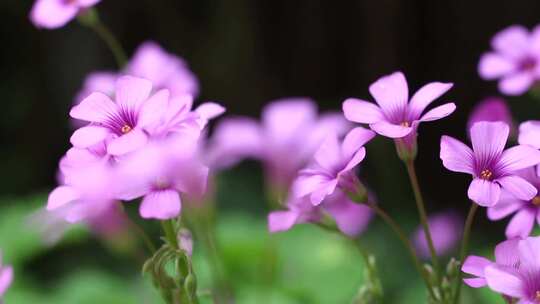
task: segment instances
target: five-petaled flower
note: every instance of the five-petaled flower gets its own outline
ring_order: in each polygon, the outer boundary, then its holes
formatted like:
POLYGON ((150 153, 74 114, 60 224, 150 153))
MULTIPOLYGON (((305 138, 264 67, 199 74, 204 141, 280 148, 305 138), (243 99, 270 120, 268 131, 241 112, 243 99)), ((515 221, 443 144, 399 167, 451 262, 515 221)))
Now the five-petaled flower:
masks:
POLYGON ((30 18, 36 27, 42 28, 53 29, 58 28, 63 26, 76 17, 80 12, 93 6, 100 2, 102 0, 37 0, 32 7, 30 14, 30 18))
POLYGON ((524 145, 520 145, 504 150, 509 134, 509 127, 503 122, 478 122, 471 127, 470 134, 473 148, 472 150, 460 141, 448 136, 442 136, 440 155, 444 166, 451 171, 471 174, 473 178, 468 190, 468 197, 481 206, 493 206, 498 202, 501 194, 501 188, 505 189, 518 198, 524 200, 531 200, 537 193, 536 188, 516 173, 516 171, 533 166, 540 163, 540 152, 532 147, 524 145))
POLYGON ((531 33, 524 27, 518 25, 514 25, 505 29, 494 36, 491 42, 494 51, 483 54, 479 61, 478 72, 483 79, 490 80, 500 78, 499 84, 499 88, 502 93, 509 95, 520 95, 526 92, 540 76, 540 27, 536 27, 531 33))

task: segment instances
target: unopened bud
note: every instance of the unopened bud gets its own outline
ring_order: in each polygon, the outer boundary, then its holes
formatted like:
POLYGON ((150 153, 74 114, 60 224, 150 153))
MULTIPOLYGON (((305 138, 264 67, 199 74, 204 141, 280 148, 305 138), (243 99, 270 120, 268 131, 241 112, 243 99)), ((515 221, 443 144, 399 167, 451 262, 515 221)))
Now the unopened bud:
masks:
POLYGON ((191 256, 193 251, 193 241, 192 234, 188 229, 182 228, 181 228, 178 233, 177 235, 177 239, 179 246, 181 250, 185 251, 188 256, 191 256))

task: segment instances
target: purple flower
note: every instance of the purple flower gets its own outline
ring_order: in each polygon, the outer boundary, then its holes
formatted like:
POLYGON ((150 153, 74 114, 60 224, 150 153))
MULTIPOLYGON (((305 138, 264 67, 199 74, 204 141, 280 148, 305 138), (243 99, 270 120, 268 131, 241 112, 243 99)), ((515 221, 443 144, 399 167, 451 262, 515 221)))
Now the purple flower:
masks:
POLYGON ((519 133, 518 142, 523 145, 529 145, 534 147, 540 150, 540 121, 536 121, 530 120, 532 121, 527 121, 520 124, 519 129, 519 133))
POLYGON ((332 194, 327 196, 321 204, 314 206, 307 196, 300 198, 290 196, 287 204, 288 210, 276 211, 270 213, 268 217, 268 228, 271 233, 290 230, 294 225, 309 222, 316 223, 322 221, 326 213, 334 219, 339 230, 345 234, 351 236, 359 235, 367 226, 372 216, 372 210, 367 206, 358 204, 351 201, 344 192, 337 190, 332 194))
POLYGON ((475 106, 470 115, 467 124, 467 131, 471 128, 474 123, 482 121, 493 121, 491 122, 499 121, 503 122, 510 126, 513 126, 513 122, 512 115, 509 108, 504 99, 497 97, 490 97, 483 100, 475 106))
POLYGON ((338 143, 338 139, 335 134, 329 135, 314 155, 313 160, 308 167, 300 171, 299 175, 293 184, 293 192, 298 197, 309 196, 310 202, 314 205, 318 205, 324 200, 326 196, 333 194, 337 187, 341 188, 345 191, 354 191, 354 182, 355 172, 353 171, 360 162, 365 158, 366 149, 362 146, 374 137, 375 133, 369 130, 358 127, 348 133, 342 143, 338 143))
MULTIPOLYGON (((433 239, 435 249, 438 255, 442 255, 446 254, 455 247, 456 244, 461 238, 463 222, 460 216, 454 212, 450 211, 435 214, 429 217, 428 222, 433 239)), ((430 257, 430 253, 429 249, 422 226, 419 226, 415 232, 413 237, 413 241, 417 251, 422 257, 426 258, 430 257)))
POLYGON ((143 148, 127 156, 118 164, 115 176, 116 181, 116 197, 123 200, 132 200, 139 197, 143 197, 140 207, 140 213, 143 218, 168 219, 178 216, 181 210, 181 200, 179 192, 187 195, 200 196, 204 194, 206 187, 208 172, 208 168, 202 165, 197 158, 197 142, 191 138, 176 136, 161 140, 157 140, 150 143, 143 148))
POLYGON ((520 145, 504 150, 509 133, 509 127, 503 122, 479 122, 474 124, 470 130, 470 136, 473 148, 472 150, 460 141, 448 136, 442 136, 440 155, 444 166, 451 171, 471 174, 473 179, 468 190, 468 197, 481 206, 491 207, 499 201, 501 188, 508 191, 517 197, 524 200, 531 200, 537 193, 536 188, 523 178, 517 175, 516 171, 536 165, 540 162, 540 151, 525 145, 520 145))
POLYGON ((504 242, 497 246, 495 253, 496 257, 496 261, 492 262, 484 258, 473 256, 468 257, 463 266, 462 271, 476 276, 476 278, 469 279, 465 279, 465 283, 473 287, 482 287, 486 285, 492 290, 515 300, 521 304, 531 304, 540 303, 540 237, 531 237, 521 240, 511 240, 504 242))
POLYGON ((161 90, 150 97, 153 85, 147 80, 124 75, 117 81, 115 103, 107 95, 98 92, 93 93, 71 109, 70 113, 71 117, 90 122, 90 124, 75 131, 71 138, 71 143, 77 148, 87 148, 107 140, 107 152, 112 155, 121 155, 135 150, 145 145, 148 139, 148 135, 145 128, 151 126, 159 121, 164 113, 168 102, 169 94, 167 90, 161 90))
POLYGON ((517 25, 513 25, 503 30, 495 35, 491 42, 494 51, 483 54, 479 62, 478 71, 481 77, 487 80, 500 79, 499 84, 499 90, 503 93, 509 95, 520 95, 526 92, 535 82, 540 74, 540 66, 538 62, 540 59, 540 27, 536 27, 531 33, 524 27, 517 25))
POLYGON ((32 22, 36 27, 40 28, 55 29, 63 26, 76 17, 80 12, 93 6, 100 2, 102 0, 37 0, 32 7, 30 14, 30 18, 32 22))
POLYGON ((2 262, 2 257, 0 252, 0 302, 3 295, 4 295, 11 284, 13 279, 13 269, 11 266, 3 265, 2 262))
POLYGON ((409 101, 408 85, 404 75, 399 71, 379 79, 369 86, 369 90, 377 104, 354 98, 347 99, 343 104, 343 111, 347 119, 354 122, 368 124, 372 130, 383 136, 396 139, 404 139, 396 143, 403 144, 405 149, 410 153, 414 154, 415 139, 418 126, 421 122, 437 120, 450 115, 456 108, 455 103, 448 103, 433 109, 424 114, 423 113, 428 105, 451 88, 453 84, 437 82, 427 84, 417 91, 409 101))
POLYGON ((263 110, 261 123, 249 118, 231 118, 223 121, 217 127, 209 143, 208 154, 208 161, 212 167, 221 168, 233 165, 245 158, 255 158, 263 162, 268 180, 271 187, 278 191, 287 191, 298 170, 305 166, 326 136, 332 132, 342 136, 349 128, 349 124, 337 113, 324 114, 317 118, 317 106, 312 100, 305 98, 287 98, 272 102, 263 110))
MULTIPOLYGON (((530 235, 533 229, 536 220, 540 225, 540 197, 536 196, 529 200, 524 200, 517 198, 509 193, 502 191, 500 200, 495 206, 488 208, 488 217, 492 220, 499 220, 511 214, 515 213, 515 214, 506 229, 506 238, 524 238, 530 235)), ((540 189, 540 177, 535 167, 533 167, 521 170, 517 174, 536 187, 537 190, 540 189)))

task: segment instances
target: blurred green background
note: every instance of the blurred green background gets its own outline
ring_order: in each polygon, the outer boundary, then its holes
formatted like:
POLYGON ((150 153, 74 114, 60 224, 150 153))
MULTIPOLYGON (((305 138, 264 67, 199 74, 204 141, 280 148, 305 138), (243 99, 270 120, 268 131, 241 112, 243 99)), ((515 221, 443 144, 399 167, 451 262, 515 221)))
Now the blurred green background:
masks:
MULTIPOLYGON (((482 98, 497 94, 496 83, 480 81, 475 69, 480 54, 488 49, 491 36, 510 24, 536 25, 540 19, 540 2, 534 0, 510 1, 407 1, 403 0, 363 1, 138 0, 128 1, 103 0, 98 9, 102 19, 118 37, 130 54, 143 41, 151 39, 186 59, 200 80, 203 100, 215 100, 227 107, 229 113, 258 117, 260 110, 269 100, 286 96, 309 96, 318 101, 321 109, 338 111, 345 97, 369 98, 366 87, 378 77, 398 69, 405 71, 413 91, 426 82, 435 80, 455 82, 454 88, 440 99, 456 102, 458 109, 450 118, 421 127, 419 140, 418 173, 430 212, 452 208, 464 215, 470 203, 466 199, 467 177, 445 171, 438 158, 439 140, 442 133, 465 139, 465 124, 469 111, 482 98)), ((75 228, 55 248, 44 246, 40 236, 28 222, 27 216, 45 203, 47 192, 54 187, 57 161, 67 148, 70 129, 67 113, 85 75, 91 71, 116 69, 112 55, 95 34, 74 22, 58 30, 50 31, 34 29, 27 17, 33 0, 1 0, 0 5, 0 90, 2 106, 0 113, 0 246, 5 254, 5 260, 16 267, 16 280, 6 299, 6 303, 160 303, 159 297, 140 275, 141 258, 128 253, 122 245, 97 239, 81 227, 75 228)), ((361 284, 362 264, 355 251, 341 239, 316 227, 302 226, 283 234, 269 236, 265 231, 266 207, 261 169, 257 163, 248 162, 218 177, 218 237, 239 303, 348 303, 361 284)), ((416 228, 417 220, 412 194, 404 171, 389 140, 377 139, 370 146, 362 174, 384 207, 410 231, 416 228)), ((362 239, 364 246, 376 253, 388 303, 423 303, 422 286, 403 249, 391 232, 377 218, 362 239)), ((474 228, 472 252, 489 255, 494 245, 503 239, 506 221, 491 223, 481 211, 474 228)), ((540 100, 527 96, 507 98, 517 121, 539 118, 540 100)), ((488 291, 474 291, 464 287, 468 303, 503 303, 488 291)), ((209 286, 209 269, 196 243, 196 265, 202 291, 209 286)), ((140 221, 158 239, 158 223, 140 221)))

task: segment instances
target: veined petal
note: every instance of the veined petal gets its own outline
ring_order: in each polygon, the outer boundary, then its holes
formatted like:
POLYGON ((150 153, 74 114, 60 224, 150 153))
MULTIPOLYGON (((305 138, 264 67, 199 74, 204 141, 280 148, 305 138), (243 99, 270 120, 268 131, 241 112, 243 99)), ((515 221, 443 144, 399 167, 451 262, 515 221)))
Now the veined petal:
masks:
POLYGON ((47 210, 53 210, 72 202, 76 200, 80 197, 79 193, 73 188, 68 186, 60 186, 56 188, 49 194, 47 206, 47 210))
POLYGON ((524 203, 523 201, 518 199, 507 191, 502 191, 499 201, 495 206, 488 208, 487 215, 490 220, 499 220, 515 212, 523 207, 524 203))
POLYGON ((131 76, 122 76, 117 80, 116 87, 116 101, 119 106, 124 109, 130 109, 134 111, 138 111, 143 102, 147 100, 152 90, 152 83, 148 80, 131 76))
POLYGON ((486 280, 483 278, 466 278, 462 281, 470 287, 474 288, 478 288, 485 287, 487 284, 486 280))
POLYGON ((140 110, 137 125, 143 128, 151 125, 155 123, 159 123, 164 117, 168 108, 169 98, 169 91, 165 89, 159 91, 156 93, 142 104, 140 110))
POLYGON ((453 103, 448 103, 443 105, 442 105, 432 109, 425 114, 420 118, 420 121, 426 122, 428 121, 432 121, 444 118, 444 117, 448 116, 454 112, 457 106, 453 103))
POLYGON ((461 269, 463 272, 479 277, 484 277, 484 271, 486 267, 492 264, 493 264, 493 262, 483 257, 477 256, 470 256, 468 257, 467 257, 461 269))
POLYGON ((532 121, 527 121, 520 124, 519 129, 519 135, 518 142, 522 145, 527 144, 525 145, 530 145, 540 150, 540 121, 534 121, 530 120, 532 121))
POLYGON ((87 148, 92 146, 105 140, 109 134, 111 134, 110 130, 106 128, 99 126, 93 125, 89 125, 89 126, 78 128, 72 135, 70 139, 71 144, 76 147, 81 148, 87 148))
POLYGON ((375 136, 375 133, 372 131, 361 127, 357 127, 350 131, 345 137, 342 144, 341 150, 344 158, 349 159, 363 146, 375 136))
POLYGON ((454 85, 451 83, 433 82, 425 85, 416 92, 411 99, 409 105, 409 114, 412 118, 412 120, 418 119, 422 114, 428 105, 432 103, 436 99, 448 91, 454 85))
POLYGON ((77 15, 79 8, 75 5, 66 5, 64 0, 37 0, 32 8, 30 14, 30 18, 32 22, 36 27, 41 28, 53 29, 61 27, 65 25, 77 15))
POLYGON ((470 130, 470 136, 477 165, 481 167, 487 166, 494 160, 498 158, 503 151, 509 135, 509 126, 502 122, 483 122, 474 123, 470 130))
POLYGON ((534 76, 526 72, 521 72, 517 73, 513 73, 502 78, 499 82, 499 90, 503 93, 509 95, 519 95, 523 94, 530 88, 534 81, 534 76))
POLYGON ((518 246, 518 250, 522 269, 535 270, 540 270, 540 237, 536 236, 534 237, 530 237, 526 239, 519 241, 518 246))
POLYGON ((380 121, 376 123, 370 124, 370 128, 377 133, 384 136, 391 138, 402 138, 408 135, 413 131, 413 127, 407 127, 399 125, 392 124, 386 121, 380 121))
POLYGON ((117 156, 129 153, 138 149, 142 147, 147 143, 148 139, 146 134, 140 129, 136 128, 123 135, 112 140, 108 143, 107 150, 109 154, 117 156))
POLYGON ((468 190, 468 197, 476 203, 482 206, 486 207, 490 207, 496 204, 499 200, 501 191, 500 186, 496 183, 481 179, 475 178, 471 183, 468 190))
POLYGON ((385 118, 379 107, 373 103, 358 99, 350 98, 345 100, 343 104, 343 111, 345 116, 347 120, 359 123, 368 123, 366 124, 375 123, 385 118))
POLYGON ((342 160, 341 148, 337 138, 336 134, 329 134, 314 155, 314 158, 317 164, 323 168, 329 173, 333 173, 340 164, 342 160))
POLYGON ((441 144, 440 157, 443 162, 443 165, 448 169, 452 171, 473 174, 474 172, 474 160, 473 151, 467 146, 461 142, 451 137, 447 136, 441 136, 441 144))
POLYGON ((506 236, 508 239, 515 238, 525 238, 529 236, 533 228, 535 220, 536 212, 530 209, 526 208, 521 210, 514 215, 512 219, 509 223, 506 229, 506 236))
POLYGON ((273 211, 268 216, 268 228, 271 233, 286 231, 293 227, 296 223, 299 217, 299 213, 296 211, 273 211))
POLYGON ((515 239, 511 239, 503 242, 497 245, 495 249, 495 258, 496 264, 506 266, 515 267, 519 262, 519 257, 518 248, 519 240, 515 239))
POLYGON ((116 114, 118 112, 118 108, 116 104, 106 95, 102 93, 98 92, 94 92, 84 99, 77 105, 72 108, 69 114, 73 118, 85 121, 92 122, 101 123, 106 121, 110 115, 116 114))
POLYGON ((141 203, 140 208, 140 213, 141 217, 146 218, 151 218, 163 220, 170 219, 175 217, 179 215, 181 210, 181 201, 178 192, 171 190, 160 190, 151 192, 144 197, 141 203))
POLYGON ((496 53, 487 53, 482 55, 479 62, 478 71, 479 75, 484 79, 489 80, 499 78, 515 70, 515 63, 507 58, 496 53))
POLYGON ((382 111, 388 119, 396 118, 399 119, 403 119, 406 117, 400 117, 407 113, 406 112, 408 99, 408 85, 404 75, 400 72, 396 72, 380 78, 377 81, 370 85, 369 90, 371 94, 375 99, 378 105, 381 107, 382 111))
POLYGON ((493 290, 511 297, 515 297, 520 298, 524 296, 524 288, 523 283, 518 274, 510 268, 496 265, 491 265, 485 268, 485 275, 488 286, 493 290))
POLYGON ((537 194, 537 190, 534 186, 524 179, 520 177, 514 175, 510 175, 497 179, 496 182, 500 184, 504 189, 519 199, 528 201, 533 198, 537 194))

